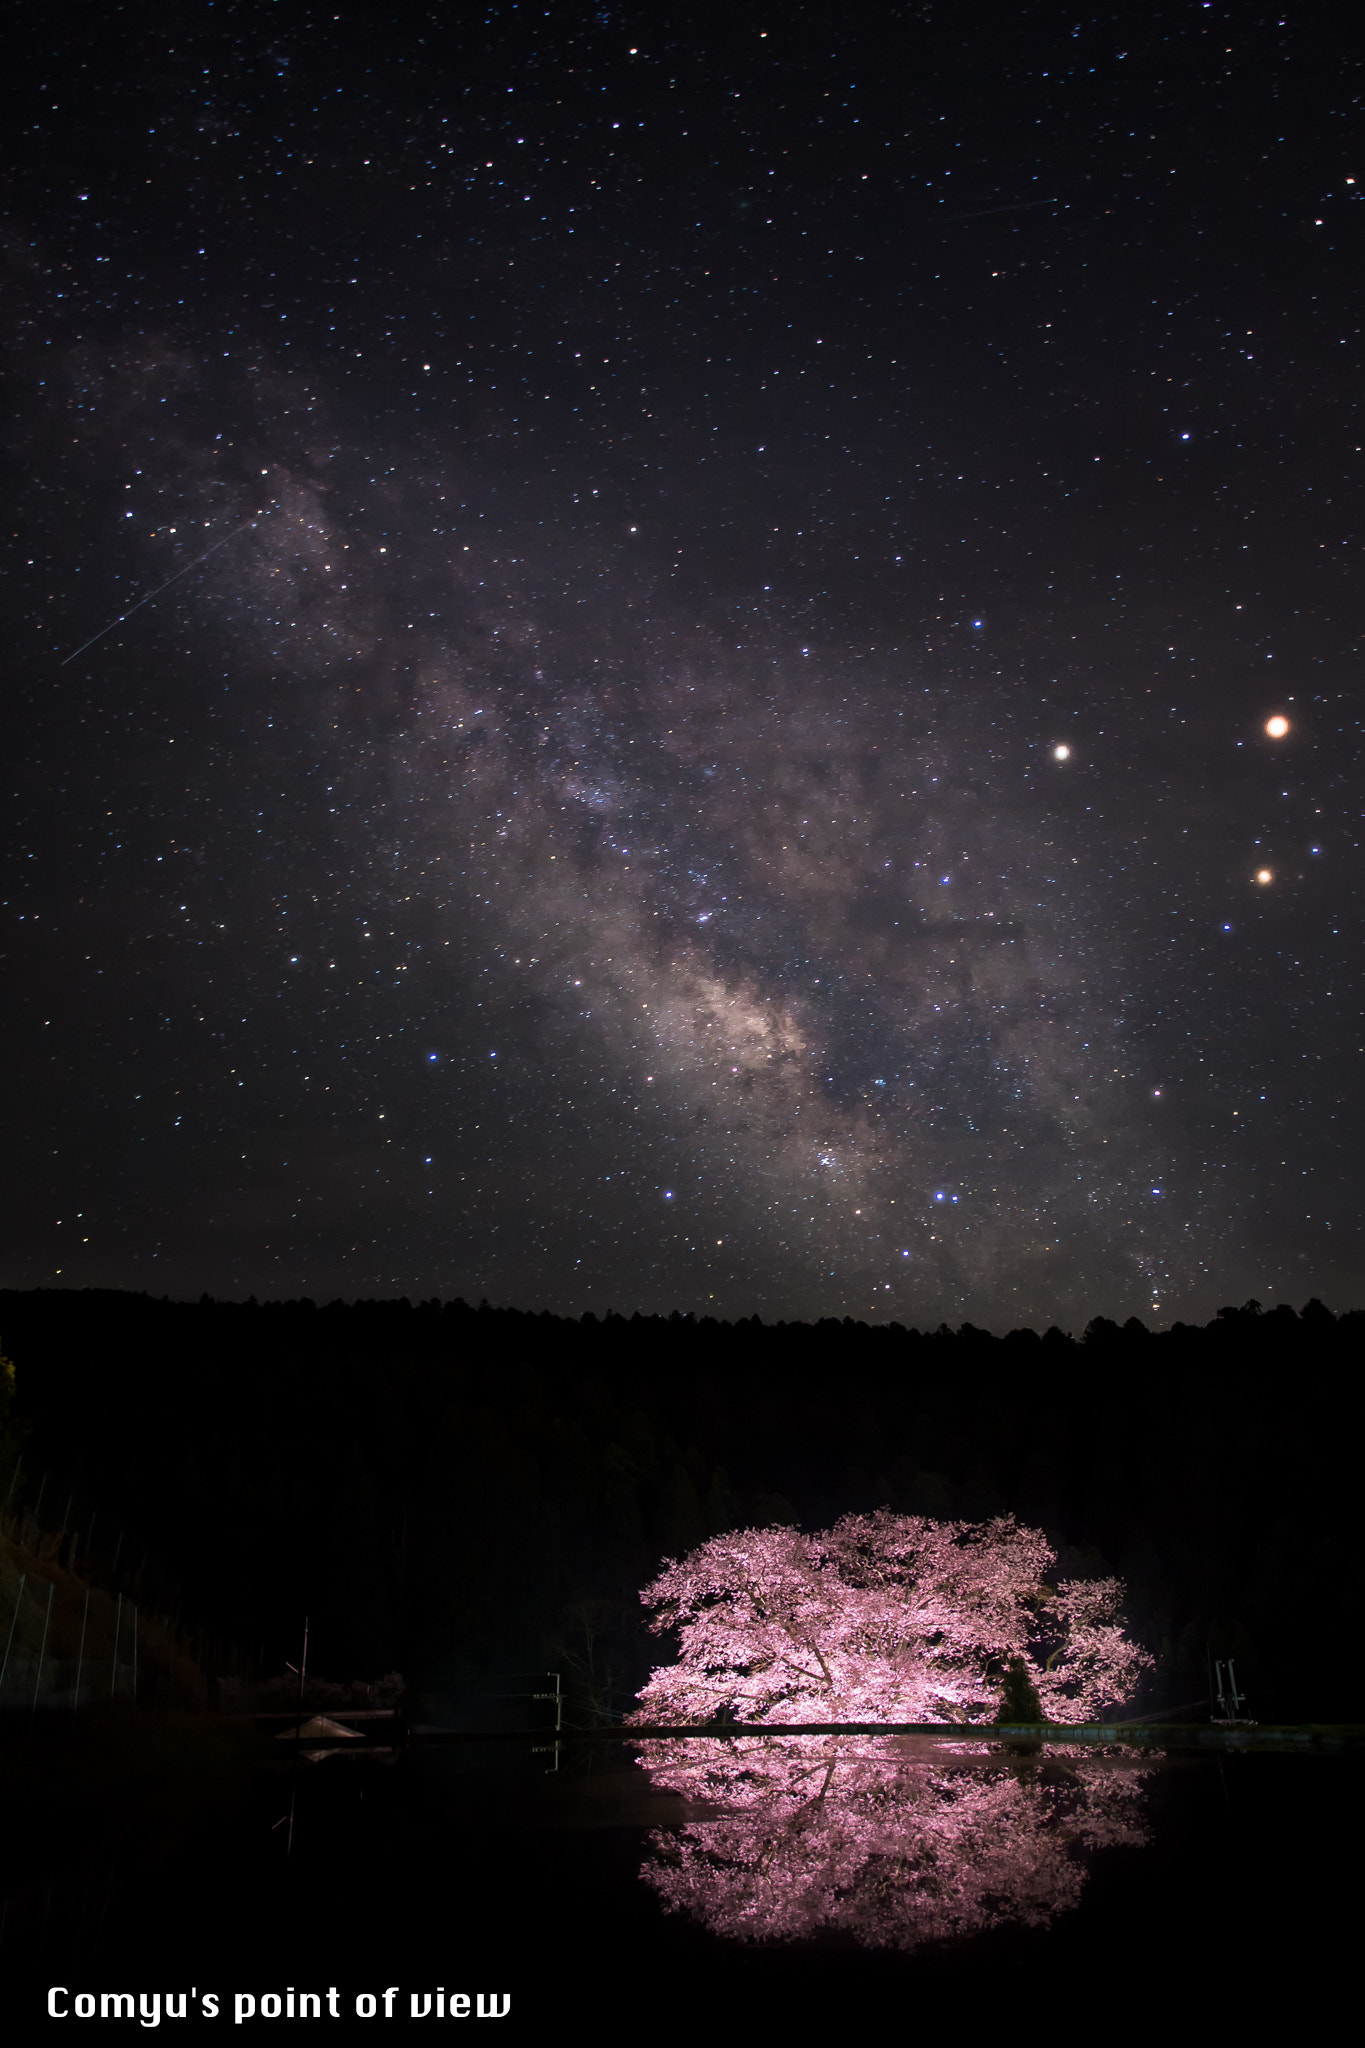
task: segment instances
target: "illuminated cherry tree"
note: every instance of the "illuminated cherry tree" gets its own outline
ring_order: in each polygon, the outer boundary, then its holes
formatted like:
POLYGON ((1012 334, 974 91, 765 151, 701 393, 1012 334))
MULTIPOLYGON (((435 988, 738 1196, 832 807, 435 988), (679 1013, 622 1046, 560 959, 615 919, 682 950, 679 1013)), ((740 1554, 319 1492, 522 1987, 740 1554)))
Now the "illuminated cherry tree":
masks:
POLYGON ((1007 1672, 1016 1699, 1032 1688, 1051 1722, 1091 1721, 1129 1699, 1153 1660, 1124 1633, 1118 1580, 1047 1582, 1054 1554, 1043 1535, 1004 1516, 982 1524, 946 1523, 881 1510, 809 1536, 788 1527, 738 1531, 713 1539, 666 1569, 642 1595, 656 1633, 676 1633, 679 1661, 655 1669, 639 1696, 636 1724, 706 1724, 721 1718, 768 1725, 764 1736, 651 1742, 641 1760, 656 1785, 687 1797, 695 1814, 680 1830, 656 1833, 644 1875, 670 1909, 690 1912, 721 1935, 787 1940, 831 1928, 870 1944, 904 1947, 965 1936, 1003 1922, 1039 1927, 1079 1898, 1088 1850, 1146 1840, 1137 1800, 1146 1770, 1072 1746, 1022 1755, 965 1733, 999 1720, 1007 1672), (787 1735, 783 1727, 810 1721, 952 1723, 963 1738, 787 1735))
POLYGON ((1093 1720, 1128 1701, 1154 1661, 1125 1635, 1121 1617, 1123 1587, 1118 1580, 1046 1582, 1055 1555, 1042 1534, 1004 1516, 978 1525, 881 1512, 842 1518, 832 1529, 809 1536, 785 1527, 738 1531, 712 1539, 665 1570, 642 1594, 655 1633, 676 1632, 679 1661, 655 1669, 639 1696, 638 1723, 707 1723, 719 1716, 747 1722, 888 1721, 976 1724, 998 1719, 1006 1669, 1020 1659, 1049 1721, 1093 1720))

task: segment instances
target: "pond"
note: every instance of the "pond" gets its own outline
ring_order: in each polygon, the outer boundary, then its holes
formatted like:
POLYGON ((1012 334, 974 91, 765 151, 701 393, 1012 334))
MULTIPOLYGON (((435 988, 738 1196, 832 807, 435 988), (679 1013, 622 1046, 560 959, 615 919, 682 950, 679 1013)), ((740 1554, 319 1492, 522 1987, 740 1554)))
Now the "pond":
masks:
POLYGON ((751 2027, 853 2025, 886 2012, 1008 2031, 1012 2024, 1182 2032, 1193 2020, 1250 2016, 1269 1999, 1293 1994, 1300 2030, 1347 1989, 1359 1905, 1347 1856, 1361 1820, 1361 1756, 1045 1751, 904 1737, 621 1745, 417 1744, 395 1755, 354 1749, 299 1764, 237 1731, 126 1723, 110 1737, 5 1734, 5 1892, 0 1908, 0 2012, 39 2016, 54 1985, 56 2014, 84 2017, 75 2001, 143 1993, 143 2023, 208 2016, 207 1993, 230 2026, 307 2016, 383 2016, 389 1988, 393 2022, 496 2014, 510 1996, 507 2027, 543 2038, 572 2024, 740 2039, 751 2027))

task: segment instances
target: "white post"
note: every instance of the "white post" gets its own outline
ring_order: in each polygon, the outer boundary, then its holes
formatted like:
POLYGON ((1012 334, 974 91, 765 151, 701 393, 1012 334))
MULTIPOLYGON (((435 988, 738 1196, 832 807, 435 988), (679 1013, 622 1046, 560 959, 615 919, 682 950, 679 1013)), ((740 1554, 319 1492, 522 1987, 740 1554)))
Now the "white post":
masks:
POLYGON ((78 1657, 73 1695, 73 1713, 78 1709, 80 1683, 83 1660, 83 1652, 87 1626, 90 1597, 90 1589, 87 1585, 78 1652, 78 1657))
POLYGON ((26 1573, 21 1575, 3 1659, 0 1662, 0 1688, 2 1688, 6 1669, 26 1583, 26 1573))
POLYGON ((49 1595, 46 1610, 36 1677, 33 1707, 35 1713, 40 1690, 43 1665, 53 1594, 55 1590, 55 1581, 49 1581, 49 1595))
POLYGON ((551 1694, 540 1693, 530 1695, 534 1699, 554 1699, 556 1706, 556 1732, 557 1736, 562 1730, 562 1703, 561 1674, 557 1672, 548 1672, 544 1674, 555 1678, 555 1692, 551 1694))
POLYGON ((1238 1716, 1238 1710, 1245 1700, 1245 1696, 1239 1694, 1236 1687, 1233 1663, 1229 1658, 1228 1663, 1228 1683, 1230 1716, 1235 1720, 1238 1716))
POLYGON ((286 1855, 291 1858, 294 1824, 298 1765, 302 1728, 309 1631, 309 1617, 305 1617, 300 1667, 294 1754, 291 1778, 291 1796, 286 1844, 286 1855))

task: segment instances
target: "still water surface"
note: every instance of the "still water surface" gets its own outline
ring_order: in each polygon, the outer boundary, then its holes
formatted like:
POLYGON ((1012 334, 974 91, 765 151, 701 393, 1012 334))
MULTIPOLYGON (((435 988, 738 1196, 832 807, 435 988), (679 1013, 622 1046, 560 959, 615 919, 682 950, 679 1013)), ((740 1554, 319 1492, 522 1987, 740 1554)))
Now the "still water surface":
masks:
POLYGON ((337 2007, 354 2028, 356 1995, 398 1986, 393 2018, 411 2026, 412 1993, 511 1993, 507 2030, 543 2039, 572 2023, 728 2040, 781 2023, 806 2033, 899 2011, 906 2023, 1018 2012, 1084 2032, 1183 2032, 1194 2020, 1251 2020, 1269 2000, 1292 1996, 1301 2027, 1351 1986, 1361 1899, 1355 1864, 1365 1773, 1357 1755, 1037 1755, 996 1746, 951 1751, 915 1740, 652 1745, 648 1767, 617 1747, 417 1746, 395 1758, 350 1754, 300 1766, 185 1738, 172 1763, 142 1734, 111 1773, 94 1749, 6 1738, 0 2016, 39 2015, 48 1985, 79 1991, 217 1989, 230 2028, 233 1995, 337 1988, 337 2007))

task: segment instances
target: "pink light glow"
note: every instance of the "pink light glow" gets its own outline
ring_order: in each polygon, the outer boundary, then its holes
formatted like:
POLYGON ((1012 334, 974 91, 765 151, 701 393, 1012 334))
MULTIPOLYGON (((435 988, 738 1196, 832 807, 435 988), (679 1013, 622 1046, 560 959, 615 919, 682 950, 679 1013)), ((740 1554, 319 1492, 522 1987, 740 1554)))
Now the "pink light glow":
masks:
POLYGON ((642 1594, 654 1632, 678 1631, 680 1661, 654 1669, 640 1695, 640 1722, 705 1723, 722 1711, 739 1720, 776 1723, 827 1720, 982 1723, 997 1717, 1006 1665, 1021 1657, 1048 1719, 1082 1722, 1126 1702, 1154 1661, 1125 1636, 1120 1617, 1124 1587, 1116 1580, 1045 1583, 1054 1554, 1043 1535, 1004 1516, 983 1524, 944 1523, 882 1511, 844 1518, 830 1530, 807 1536, 790 1527, 740 1531, 712 1539, 666 1570, 642 1594))
POLYGON ((867 1946, 911 1950, 925 1943, 959 1940, 1004 1924, 1040 1928, 1077 1904, 1087 1880, 1087 1855, 1100 1848, 1144 1845, 1150 1836, 1140 1803, 1152 1766, 1072 1749, 1028 1758, 1004 1756, 979 1741, 933 1761, 910 1754, 917 1738, 775 1737, 652 1745, 646 1767, 654 1785, 706 1804, 712 1811, 674 1831, 656 1830, 641 1874, 669 1911, 688 1913, 720 1937, 745 1940, 799 1940, 827 1930, 850 1934, 867 1946))

